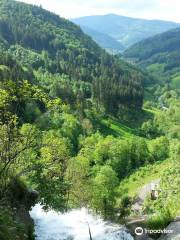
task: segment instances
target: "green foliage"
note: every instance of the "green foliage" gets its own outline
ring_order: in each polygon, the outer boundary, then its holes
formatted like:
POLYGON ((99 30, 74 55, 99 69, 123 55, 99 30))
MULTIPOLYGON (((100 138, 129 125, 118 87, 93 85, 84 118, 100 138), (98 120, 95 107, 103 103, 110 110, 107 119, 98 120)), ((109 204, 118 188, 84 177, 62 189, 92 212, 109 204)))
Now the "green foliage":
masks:
POLYGON ((113 207, 115 203, 115 195, 116 197, 115 190, 116 186, 117 188, 118 183, 118 179, 116 174, 110 166, 102 166, 93 181, 92 205, 93 208, 102 213, 105 218, 112 216, 113 212, 113 207))
POLYGON ((65 180, 65 172, 67 167, 67 163, 70 156, 69 145, 68 140, 59 135, 56 131, 50 130, 51 131, 44 132, 42 136, 42 142, 40 146, 39 152, 40 156, 33 160, 32 170, 30 174, 30 181, 35 184, 38 191, 40 191, 41 198, 43 199, 43 203, 46 207, 50 206, 54 208, 59 210, 63 210, 66 205, 66 193, 68 188, 68 184, 65 180))
MULTIPOLYGON (((153 104, 150 110, 136 112, 142 107, 143 93, 143 80, 147 75, 120 60, 117 56, 111 56, 101 49, 75 25, 41 8, 8 0, 0 0, 0 40, 3 46, 0 52, 0 164, 0 207, 2 202, 8 198, 9 188, 12 180, 23 176, 25 183, 39 191, 41 204, 47 209, 52 208, 63 211, 69 208, 86 206, 100 213, 106 218, 113 218, 117 209, 122 218, 129 214, 132 201, 131 197, 140 185, 140 178, 143 183, 156 177, 162 177, 162 192, 159 200, 149 206, 150 212, 157 212, 164 204, 172 210, 173 205, 177 212, 177 205, 179 194, 178 188, 179 184, 178 149, 171 146, 179 146, 179 135, 177 131, 179 127, 179 106, 178 91, 170 90, 167 85, 162 89, 157 86, 149 90, 150 96, 155 91, 153 99, 158 99, 159 103, 154 103, 160 110, 155 110, 153 104), (163 161, 168 158, 173 159, 175 167, 167 169, 171 164, 163 161), (172 185, 174 190, 167 193, 164 189, 172 185), (161 174, 157 170, 159 166, 165 171, 161 174), (136 128, 142 125, 141 132, 136 128), (162 110, 161 104, 166 107, 162 110), (116 118, 117 114, 121 122, 116 118), (158 166, 157 161, 161 161, 158 166), (151 175, 148 170, 152 170, 151 175)), ((14 195, 21 202, 22 192, 27 189, 23 184, 20 189, 15 185, 14 195)), ((157 70, 157 66, 151 66, 155 71, 157 70)), ((2 214, 6 219, 6 214, 2 214)))
POLYGON ((66 178, 67 180, 70 184, 70 188, 68 194, 68 200, 70 207, 79 207, 86 206, 90 204, 90 200, 92 196, 92 184, 90 176, 92 175, 90 173, 91 169, 89 159, 83 156, 78 156, 74 158, 72 158, 69 160, 66 174, 66 178))
POLYGON ((34 240, 33 233, 32 231, 31 234, 29 230, 29 235, 28 237, 27 230, 27 226, 26 226, 23 224, 21 222, 15 215, 16 214, 11 211, 13 211, 12 208, 6 207, 6 209, 2 207, 0 207, 0 239, 3 240, 17 240, 21 239, 28 240, 34 240))
POLYGON ((129 215, 130 215, 131 211, 131 207, 132 203, 133 202, 131 197, 125 195, 120 199, 120 203, 118 203, 118 210, 120 214, 119 217, 120 219, 125 217, 129 215))
POLYGON ((171 142, 173 143, 172 144, 170 150, 170 155, 172 163, 172 168, 167 170, 164 174, 164 175, 161 182, 162 191, 160 200, 158 206, 159 204, 159 207, 163 204, 169 207, 173 216, 174 216, 177 214, 179 214, 180 208, 180 202, 179 198, 180 194, 179 190, 180 178, 179 180, 180 172, 180 163, 179 165, 180 157, 180 145, 179 141, 175 140, 171 142))
POLYGON ((149 200, 148 198, 145 204, 145 212, 151 214, 153 214, 149 221, 149 225, 154 229, 160 228, 160 229, 164 228, 179 214, 180 210, 179 205, 180 207, 179 196, 180 192, 179 191, 179 183, 180 185, 179 178, 180 170, 179 166, 180 146, 178 140, 173 140, 171 145, 170 152, 170 159, 171 167, 167 168, 163 173, 162 177, 161 178, 160 187, 161 191, 158 198, 154 201, 149 200))
POLYGON ((96 133, 96 134, 86 138, 81 144, 80 155, 86 156, 90 160, 91 164, 101 165, 110 165, 117 174, 120 179, 124 178, 130 172, 139 167, 149 162, 150 158, 150 154, 146 142, 142 138, 138 138, 124 139, 125 140, 120 139, 110 136, 105 137, 105 138, 100 135, 96 133))
POLYGON ((27 149, 29 149, 36 146, 37 142, 35 140, 37 132, 34 126, 27 125, 22 127, 22 131, 19 130, 17 126, 16 118, 12 118, 8 123, 0 125, 0 134, 1 138, 0 145, 1 158, 0 167, 0 187, 1 185, 0 192, 0 198, 4 197, 5 194, 9 183, 11 179, 10 176, 12 176, 18 172, 21 172, 21 166, 20 168, 22 162, 21 155, 25 153, 27 149), (14 168, 18 168, 16 173, 14 173, 14 168))
POLYGON ((173 219, 173 217, 170 212, 169 209, 162 209, 164 210, 159 213, 155 215, 150 217, 148 220, 147 224, 148 228, 154 230, 152 229, 157 230, 161 230, 165 229, 168 225, 173 219))
POLYGON ((147 39, 136 44, 129 49, 125 52, 125 56, 132 57, 138 57, 140 60, 149 58, 150 57, 160 52, 172 52, 176 49, 177 51, 179 48, 179 37, 178 39, 179 33, 179 28, 178 28, 171 30, 161 34, 157 35, 154 37, 147 39), (144 48, 144 45, 146 45, 146 48, 144 48), (172 44, 173 41, 173 46, 172 44))
POLYGON ((180 53, 179 55, 180 49, 180 43, 179 39, 180 33, 180 28, 175 28, 177 29, 170 30, 166 32, 140 42, 134 45, 124 52, 124 56, 128 58, 134 58, 138 65, 139 65, 147 70, 150 74, 154 75, 157 80, 155 80, 163 85, 165 81, 169 86, 170 84, 173 89, 179 89, 178 81, 180 74, 180 53))
POLYGON ((143 135, 147 138, 153 138, 157 136, 158 134, 159 136, 159 132, 158 127, 154 120, 150 119, 150 120, 144 122, 141 127, 141 131, 142 135, 143 135))
POLYGON ((165 137, 161 137, 159 138, 155 138, 157 139, 153 140, 149 143, 149 147, 152 158, 152 161, 158 161, 163 160, 169 157, 169 142, 167 138, 165 137))
POLYGON ((179 134, 178 130, 179 128, 180 110, 180 102, 178 97, 176 98, 172 98, 171 96, 167 102, 169 108, 165 110, 167 111, 163 111, 159 114, 157 116, 155 120, 161 132, 172 138, 176 138, 179 139, 179 134))
POLYGON ((172 84, 174 89, 180 89, 180 76, 179 76, 176 74, 172 80, 172 84))
MULTIPOLYGON (((131 197, 132 198, 136 197, 142 187, 155 179, 159 179, 163 177, 165 171, 170 168, 172 167, 172 163, 167 159, 167 160, 159 162, 156 162, 152 164, 148 164, 145 166, 141 167, 136 171, 122 180, 120 183, 118 190, 120 197, 127 196, 127 195, 131 197)), ((119 198, 118 196, 118 200, 119 202, 119 198)))
POLYGON ((21 179, 17 177, 18 178, 13 178, 9 184, 7 193, 5 194, 7 195, 5 199, 0 199, 0 239, 5 240, 17 240, 21 239, 28 240, 34 240, 35 237, 33 232, 34 230, 32 221, 28 217, 27 212, 30 208, 32 203, 33 205, 35 200, 31 198, 27 187, 25 183, 21 179))
POLYGON ((49 90, 51 96, 62 97, 62 99, 71 103, 77 98, 78 103, 87 98, 91 98, 96 102, 99 107, 103 106, 107 112, 117 114, 120 107, 124 106, 128 107, 134 107, 139 110, 142 106, 143 92, 143 74, 138 70, 122 61, 117 57, 110 55, 103 50, 89 37, 82 32, 80 28, 69 21, 61 18, 58 16, 42 9, 42 8, 29 5, 8 0, 8 1, 3 0, 0 4, 0 9, 2 28, 0 34, 1 38, 7 43, 7 51, 14 59, 18 60, 24 68, 40 70, 46 73, 40 76, 40 82, 43 87, 49 90), (55 78, 55 81, 50 81, 46 78, 55 78), (47 87, 45 81, 49 82, 47 87))

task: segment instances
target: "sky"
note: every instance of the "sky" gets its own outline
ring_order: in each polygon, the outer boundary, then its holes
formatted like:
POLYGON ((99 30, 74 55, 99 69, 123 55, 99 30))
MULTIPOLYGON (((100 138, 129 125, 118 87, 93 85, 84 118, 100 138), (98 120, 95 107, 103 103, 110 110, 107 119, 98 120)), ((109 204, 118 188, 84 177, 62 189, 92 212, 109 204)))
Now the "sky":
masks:
POLYGON ((172 21, 179 22, 180 24, 180 0, 20 0, 20 1, 37 5, 41 5, 44 8, 56 13, 61 16, 69 19, 78 17, 94 15, 100 15, 112 13, 126 16, 139 18, 150 19, 156 19, 172 21))

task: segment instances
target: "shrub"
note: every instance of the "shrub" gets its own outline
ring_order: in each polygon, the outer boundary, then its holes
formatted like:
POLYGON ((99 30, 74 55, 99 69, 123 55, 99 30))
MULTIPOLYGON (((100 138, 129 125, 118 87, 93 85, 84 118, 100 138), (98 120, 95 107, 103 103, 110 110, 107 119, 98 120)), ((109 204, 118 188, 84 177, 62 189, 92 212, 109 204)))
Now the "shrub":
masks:
POLYGON ((147 225, 149 229, 163 230, 163 229, 167 227, 169 223, 173 220, 173 217, 169 209, 167 209, 165 210, 155 215, 154 215, 148 219, 147 225))

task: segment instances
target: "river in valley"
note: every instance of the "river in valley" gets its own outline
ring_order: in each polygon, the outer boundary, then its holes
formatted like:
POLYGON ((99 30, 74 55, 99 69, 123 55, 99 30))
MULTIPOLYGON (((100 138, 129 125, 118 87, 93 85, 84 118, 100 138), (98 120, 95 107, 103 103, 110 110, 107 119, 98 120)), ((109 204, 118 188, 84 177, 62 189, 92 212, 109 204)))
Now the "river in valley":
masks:
POLYGON ((63 214, 52 211, 45 212, 42 208, 41 205, 37 204, 30 213, 31 217, 34 219, 35 227, 36 240, 90 240, 88 224, 91 230, 92 240, 133 240, 133 238, 130 234, 126 232, 124 228, 120 226, 103 221, 99 216, 95 216, 91 214, 84 208, 77 210, 73 210, 69 212, 63 214))

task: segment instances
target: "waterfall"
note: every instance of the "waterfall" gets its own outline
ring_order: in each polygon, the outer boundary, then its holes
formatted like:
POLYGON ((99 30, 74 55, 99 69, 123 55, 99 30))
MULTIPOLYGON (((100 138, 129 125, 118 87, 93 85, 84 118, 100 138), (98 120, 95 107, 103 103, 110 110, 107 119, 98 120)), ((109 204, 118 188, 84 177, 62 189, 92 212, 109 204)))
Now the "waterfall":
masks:
POLYGON ((90 240, 89 231, 89 227, 90 227, 92 238, 94 240, 133 240, 133 238, 130 234, 126 232, 123 226, 113 224, 103 221, 99 216, 95 216, 91 214, 84 208, 76 210, 73 210, 63 214, 52 211, 45 212, 40 204, 37 204, 30 213, 32 218, 34 219, 35 227, 36 240, 90 240))

